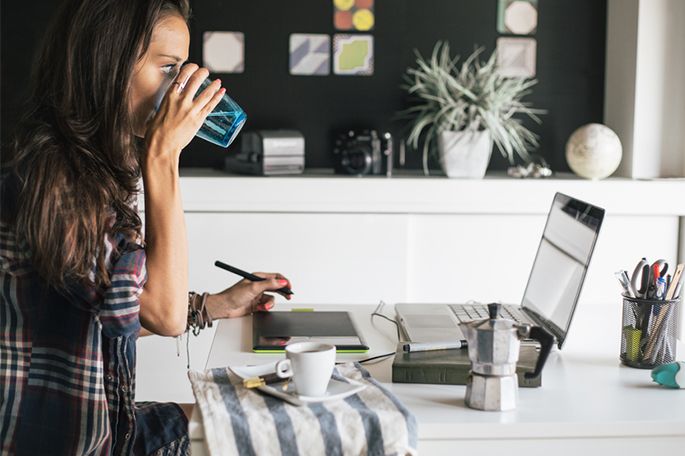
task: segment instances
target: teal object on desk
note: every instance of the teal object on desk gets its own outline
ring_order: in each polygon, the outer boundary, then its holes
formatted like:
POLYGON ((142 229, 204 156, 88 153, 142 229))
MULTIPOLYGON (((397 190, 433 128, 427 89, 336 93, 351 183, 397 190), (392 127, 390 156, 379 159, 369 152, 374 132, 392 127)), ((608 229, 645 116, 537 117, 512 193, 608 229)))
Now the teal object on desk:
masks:
POLYGON ((663 386, 670 388, 678 388, 685 389, 685 362, 672 362, 674 363, 663 364, 653 369, 651 374, 653 381, 663 386))

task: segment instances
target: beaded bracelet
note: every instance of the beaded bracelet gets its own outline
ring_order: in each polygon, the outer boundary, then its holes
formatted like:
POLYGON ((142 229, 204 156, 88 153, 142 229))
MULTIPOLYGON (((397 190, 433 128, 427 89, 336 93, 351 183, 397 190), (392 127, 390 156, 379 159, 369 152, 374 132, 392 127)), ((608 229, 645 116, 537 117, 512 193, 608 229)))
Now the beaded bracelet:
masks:
POLYGON ((201 330, 207 327, 212 327, 212 319, 208 311, 206 304, 207 298, 210 294, 205 292, 201 295, 191 291, 188 295, 189 303, 187 327, 187 331, 192 330, 193 335, 197 336, 201 330))
POLYGON ((213 320, 210 314, 209 313, 208 308, 206 305, 206 300, 208 299, 209 293, 205 292, 204 294, 203 292, 202 300, 203 318, 206 323, 207 328, 208 327, 212 327, 213 325, 213 320))
MULTIPOLYGON (((198 336, 201 330, 207 327, 212 327, 212 318, 208 311, 206 304, 209 293, 206 292, 200 295, 192 291, 188 293, 188 312, 186 334, 186 342, 187 368, 190 369, 190 361, 189 338, 187 334, 192 330, 193 335, 198 336)), ((177 356, 180 356, 180 343, 182 335, 176 338, 177 342, 177 356)))

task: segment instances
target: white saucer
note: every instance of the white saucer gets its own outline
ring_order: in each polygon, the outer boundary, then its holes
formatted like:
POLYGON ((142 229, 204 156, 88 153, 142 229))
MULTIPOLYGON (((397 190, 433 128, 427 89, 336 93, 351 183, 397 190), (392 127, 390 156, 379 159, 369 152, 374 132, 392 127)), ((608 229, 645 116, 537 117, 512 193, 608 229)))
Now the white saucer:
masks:
MULTIPOLYGON (((300 406, 309 403, 323 402, 342 399, 358 392, 367 386, 357 381, 348 379, 348 382, 341 381, 331 378, 325 395, 318 397, 298 395, 293 381, 273 383, 256 388, 265 393, 284 400, 294 405, 300 406), (282 390, 284 385, 286 385, 286 389, 282 390)), ((275 363, 261 364, 263 365, 229 367, 234 374, 243 379, 264 375, 275 372, 275 363)))

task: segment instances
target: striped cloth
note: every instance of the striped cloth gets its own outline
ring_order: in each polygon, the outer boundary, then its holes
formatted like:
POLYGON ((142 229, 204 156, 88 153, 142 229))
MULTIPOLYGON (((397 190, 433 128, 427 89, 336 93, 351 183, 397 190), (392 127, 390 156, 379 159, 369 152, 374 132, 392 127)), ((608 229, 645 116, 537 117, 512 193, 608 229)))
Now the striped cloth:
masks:
POLYGON ((333 376, 339 380, 353 379, 368 386, 356 394, 340 400, 310 404, 298 407, 266 394, 243 387, 240 379, 227 368, 212 369, 202 372, 190 371, 189 376, 202 418, 207 449, 212 456, 223 455, 239 455, 243 456, 262 455, 413 455, 417 454, 417 424, 415 418, 395 396, 378 382, 359 363, 349 363, 336 366, 333 376))

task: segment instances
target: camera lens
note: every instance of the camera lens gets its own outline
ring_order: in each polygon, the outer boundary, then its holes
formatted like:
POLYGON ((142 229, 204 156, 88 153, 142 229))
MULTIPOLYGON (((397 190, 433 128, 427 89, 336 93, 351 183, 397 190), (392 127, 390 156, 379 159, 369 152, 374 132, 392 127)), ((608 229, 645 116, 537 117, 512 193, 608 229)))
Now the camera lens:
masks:
POLYGON ((365 174, 369 172, 372 162, 371 154, 367 147, 355 147, 345 152, 341 163, 350 174, 365 174))

